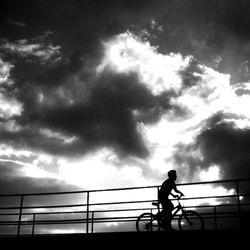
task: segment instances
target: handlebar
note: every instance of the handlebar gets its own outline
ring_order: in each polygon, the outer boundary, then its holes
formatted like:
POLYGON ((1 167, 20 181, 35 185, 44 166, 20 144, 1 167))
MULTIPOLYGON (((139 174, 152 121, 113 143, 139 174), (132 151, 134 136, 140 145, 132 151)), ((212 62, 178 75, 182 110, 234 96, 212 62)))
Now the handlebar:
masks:
POLYGON ((178 200, 179 200, 185 195, 183 194, 182 194, 178 196, 177 199, 178 200))
POLYGON ((180 199, 185 195, 181 195, 177 197, 176 199, 178 202, 180 206, 180 199))
MULTIPOLYGON (((159 201, 155 202, 152 202, 152 205, 157 206, 159 205, 159 201)), ((177 197, 176 200, 178 201, 185 195, 181 195, 177 197)))

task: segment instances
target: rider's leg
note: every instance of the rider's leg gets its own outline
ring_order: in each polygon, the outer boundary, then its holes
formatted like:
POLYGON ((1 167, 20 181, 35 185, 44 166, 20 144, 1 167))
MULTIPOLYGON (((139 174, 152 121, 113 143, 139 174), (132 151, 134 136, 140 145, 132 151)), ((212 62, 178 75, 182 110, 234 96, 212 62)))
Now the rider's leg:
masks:
POLYGON ((172 213, 169 209, 166 213, 165 224, 165 229, 167 230, 171 230, 171 225, 172 217, 172 213))
POLYGON ((170 200, 166 200, 166 202, 164 202, 163 210, 164 216, 162 220, 163 222, 163 229, 168 230, 172 230, 171 224, 172 218, 172 211, 174 208, 174 207, 171 201, 170 200))

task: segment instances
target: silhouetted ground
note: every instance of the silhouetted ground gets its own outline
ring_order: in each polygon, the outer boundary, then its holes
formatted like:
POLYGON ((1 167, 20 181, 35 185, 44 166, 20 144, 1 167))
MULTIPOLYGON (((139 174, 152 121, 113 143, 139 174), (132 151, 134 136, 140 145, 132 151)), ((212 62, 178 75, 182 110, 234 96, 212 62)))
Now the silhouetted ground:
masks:
POLYGON ((163 248, 166 249, 223 249, 227 247, 238 249, 240 247, 249 248, 250 236, 249 231, 244 230, 226 230, 210 231, 206 231, 187 231, 183 232, 179 231, 167 233, 163 232, 141 233, 135 232, 103 233, 85 234, 42 236, 27 237, 23 236, 19 237, 1 237, 0 242, 6 246, 6 248, 12 247, 24 249, 37 249, 35 248, 44 249, 67 249, 71 250, 76 249, 89 249, 98 247, 100 249, 134 249, 138 248, 138 250, 163 248))

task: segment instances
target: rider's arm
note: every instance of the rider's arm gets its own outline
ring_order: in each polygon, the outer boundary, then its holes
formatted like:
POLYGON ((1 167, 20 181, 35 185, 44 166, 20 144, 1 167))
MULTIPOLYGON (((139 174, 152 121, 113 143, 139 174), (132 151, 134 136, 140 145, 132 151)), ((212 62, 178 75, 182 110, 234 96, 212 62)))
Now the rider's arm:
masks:
POLYGON ((177 196, 179 195, 175 195, 171 193, 169 194, 171 195, 175 198, 179 197, 177 196))
MULTIPOLYGON (((173 190, 177 193, 178 193, 182 196, 184 196, 184 194, 176 188, 176 185, 174 185, 173 190)), ((174 195, 174 197, 175 197, 175 196, 174 195)))

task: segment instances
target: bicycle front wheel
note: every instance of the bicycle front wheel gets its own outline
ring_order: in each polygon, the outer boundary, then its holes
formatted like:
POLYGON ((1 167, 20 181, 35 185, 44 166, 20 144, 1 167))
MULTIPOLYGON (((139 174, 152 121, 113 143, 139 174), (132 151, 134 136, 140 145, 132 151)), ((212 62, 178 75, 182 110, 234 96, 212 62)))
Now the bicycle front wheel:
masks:
POLYGON ((136 228, 138 232, 146 232, 157 231, 159 230, 159 226, 158 221, 157 221, 152 213, 142 213, 137 219, 136 224, 136 228))
POLYGON ((204 228, 204 222, 200 214, 195 211, 188 210, 188 211, 183 212, 180 216, 178 220, 178 223, 180 230, 203 230, 204 228))

